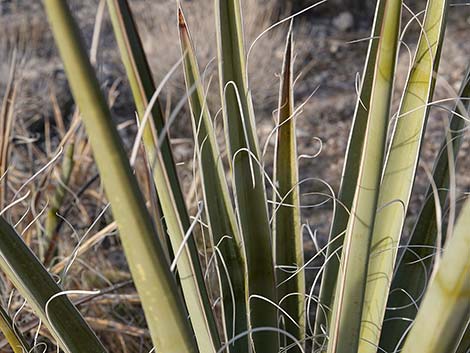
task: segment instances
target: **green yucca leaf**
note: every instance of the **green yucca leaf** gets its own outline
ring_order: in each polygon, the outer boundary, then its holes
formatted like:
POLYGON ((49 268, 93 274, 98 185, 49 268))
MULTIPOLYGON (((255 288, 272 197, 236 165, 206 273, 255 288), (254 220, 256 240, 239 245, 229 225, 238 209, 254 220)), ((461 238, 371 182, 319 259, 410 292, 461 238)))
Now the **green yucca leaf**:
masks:
MULTIPOLYGON (((58 48, 60 52, 74 97, 82 115, 107 196, 111 204, 113 214, 119 227, 122 242, 128 263, 139 294, 153 341, 161 352, 198 352, 183 304, 164 252, 156 235, 143 198, 116 129, 111 120, 109 109, 103 96, 81 40, 78 28, 65 1, 59 0, 45 0, 44 4, 58 48)), ((89 352, 92 350, 82 350, 79 352, 89 352)))
MULTIPOLYGON (((430 185, 426 193, 426 197, 420 212, 408 244, 410 250, 406 250, 398 261, 398 267, 393 279, 387 306, 394 310, 387 310, 384 321, 380 343, 380 347, 386 351, 393 352, 410 323, 405 319, 413 320, 418 312, 415 304, 419 305, 431 274, 431 268, 433 261, 432 255, 436 244, 437 231, 435 203, 432 189, 430 185), (413 298, 413 303, 409 298, 413 298)), ((451 115, 449 127, 449 140, 452 147, 452 158, 456 158, 464 134, 463 130, 467 122, 461 116, 468 116, 468 111, 470 104, 470 66, 465 76, 459 96, 461 100, 456 104, 455 113, 451 115)), ((449 169, 448 141, 444 138, 433 172, 433 179, 436 187, 439 191, 439 201, 442 208, 444 208, 448 185, 449 169)))
POLYGON ((29 352, 30 350, 29 346, 25 339, 17 327, 13 326, 13 322, 7 312, 0 306, 0 330, 9 344, 14 353, 20 353, 29 352))
MULTIPOLYGON (((271 241, 271 234, 268 216, 263 174, 257 162, 261 163, 251 99, 246 82, 245 69, 245 57, 240 4, 239 0, 215 0, 220 85, 225 128, 231 166, 237 214, 244 245, 248 270, 248 280, 251 328, 271 327, 277 328, 277 309, 267 300, 276 302, 275 279, 271 241)), ((252 333, 256 353, 268 353, 277 352, 279 348, 278 334, 273 331, 252 333)))
MULTIPOLYGON (((152 75, 143 47, 132 13, 127 0, 106 0, 115 35, 120 51, 122 60, 128 77, 137 111, 141 120, 151 98, 155 91, 155 86, 152 75)), ((164 118, 158 98, 152 108, 152 118, 149 122, 149 128, 144 132, 144 136, 151 133, 150 127, 155 128, 160 132, 165 124, 164 118)), ((160 141, 162 151, 166 150, 172 159, 168 138, 164 138, 164 141, 160 141)))
POLYGON ((417 51, 404 93, 388 156, 380 191, 377 216, 375 223, 370 257, 368 279, 364 309, 360 353, 375 352, 379 343, 380 335, 399 242, 415 176, 421 143, 428 114, 430 108, 429 103, 433 95, 435 80, 439 62, 441 47, 444 35, 447 0, 429 0, 424 21, 424 31, 420 37, 417 51))
MULTIPOLYGON (((143 141, 151 166, 156 189, 174 252, 178 252, 186 233, 190 227, 190 223, 183 195, 179 183, 169 141, 166 137, 161 142, 159 139, 165 124, 158 100, 152 110, 152 117, 144 128, 143 141)), ((156 90, 142 44, 127 0, 107 0, 114 30, 118 43, 121 55, 131 86, 139 117, 143 119, 145 112, 153 94, 156 90)), ((198 252, 194 238, 190 236, 187 241, 188 252, 182 251, 178 263, 178 271, 185 299, 194 329, 200 350, 206 352, 210 352, 220 346, 220 340, 208 297, 200 264, 198 252)))
POLYGON ((61 348, 68 353, 79 353, 83 352, 98 353, 105 353, 106 350, 84 320, 80 313, 70 301, 66 295, 58 295, 63 291, 56 283, 34 254, 27 246, 13 228, 0 216, 0 267, 31 306, 36 314, 49 329, 61 348))
POLYGON ((424 352, 429 353, 448 353, 455 352, 470 320, 470 302, 469 298, 470 288, 470 258, 468 254, 470 247, 470 201, 466 201, 454 230, 453 235, 449 237, 443 254, 435 254, 442 257, 436 271, 433 276, 418 313, 401 352, 406 353, 424 352))
MULTIPOLYGON (((370 40, 360 93, 357 102, 343 169, 341 185, 331 227, 326 257, 325 267, 320 289, 320 295, 315 317, 314 338, 314 347, 320 348, 326 339, 320 339, 330 323, 331 310, 333 302, 345 232, 349 218, 349 210, 351 209, 358 179, 363 145, 369 114, 369 109, 371 102, 373 83, 379 45, 378 39, 370 40)), ((377 38, 381 35, 386 1, 379 0, 377 4, 371 38, 377 38)))
MULTIPOLYGON (((139 118, 143 119, 144 115, 152 96, 156 89, 142 43, 127 0, 107 0, 107 3, 114 31, 119 48, 121 56, 130 84, 139 118)), ((157 142, 159 144, 166 171, 171 185, 172 191, 175 195, 175 201, 182 218, 188 218, 186 208, 179 183, 168 137, 157 135, 163 131, 165 123, 159 100, 157 99, 151 110, 151 116, 144 130, 143 139, 149 159, 149 163, 155 164, 157 159, 157 142)), ((189 222, 187 228, 189 228, 189 222)))
POLYGON ((382 29, 379 39, 369 110, 370 117, 368 119, 357 186, 345 237, 333 308, 332 321, 329 333, 328 353, 348 353, 357 349, 359 342, 359 335, 361 323, 362 306, 367 278, 367 265, 381 177, 386 140, 397 53, 401 11, 401 1, 393 0, 387 0, 385 5, 382 29))
MULTIPOLYGON (((274 192, 274 214, 273 235, 275 247, 275 263, 277 267, 282 266, 276 272, 276 279, 280 284, 277 288, 277 296, 282 308, 296 323, 285 317, 281 327, 302 343, 305 339, 305 311, 304 306, 305 280, 304 271, 300 271, 296 277, 283 283, 292 274, 292 266, 301 269, 304 263, 300 213, 299 185, 296 134, 294 111, 293 72, 293 37, 291 24, 288 34, 281 79, 278 112, 278 125, 275 152, 274 183, 278 189, 278 194, 274 192)), ((295 346, 288 352, 300 352, 299 348, 295 346)))
POLYGON ((468 353, 468 352, 470 348, 470 320, 467 324, 467 327, 461 339, 458 347, 455 352, 456 353, 468 353))
MULTIPOLYGON (((248 329, 246 303, 245 276, 245 266, 241 251, 241 240, 237 229, 235 215, 230 199, 229 191, 215 134, 209 110, 206 104, 204 88, 201 79, 196 56, 187 24, 180 6, 178 12, 180 40, 182 52, 184 56, 184 68, 187 91, 190 92, 192 87, 196 87, 189 99, 191 111, 193 131, 195 139, 198 159, 203 187, 204 203, 213 244, 220 250, 219 269, 219 275, 221 283, 222 301, 224 314, 225 338, 230 339, 236 335, 244 332, 248 329)), ((249 351, 248 340, 246 336, 235 341, 229 348, 232 353, 249 351)))
MULTIPOLYGON (((120 56, 127 74, 137 111, 139 119, 143 119, 150 100, 155 90, 155 86, 150 68, 146 58, 142 43, 127 0, 107 0, 107 4, 116 39, 120 52, 120 56)), ((173 194, 177 196, 178 206, 178 212, 188 218, 186 207, 182 196, 181 189, 177 175, 170 144, 166 135, 160 141, 157 134, 163 130, 165 123, 159 100, 157 99, 152 107, 151 116, 144 129, 142 137, 147 155, 146 159, 153 177, 155 185, 166 185, 157 179, 161 174, 153 173, 159 160, 156 147, 159 142, 160 150, 173 194)), ((169 210, 167 213, 170 220, 175 217, 170 217, 169 210)), ((179 227, 174 233, 180 233, 179 227)), ((173 211, 174 207, 169 208, 173 211)))

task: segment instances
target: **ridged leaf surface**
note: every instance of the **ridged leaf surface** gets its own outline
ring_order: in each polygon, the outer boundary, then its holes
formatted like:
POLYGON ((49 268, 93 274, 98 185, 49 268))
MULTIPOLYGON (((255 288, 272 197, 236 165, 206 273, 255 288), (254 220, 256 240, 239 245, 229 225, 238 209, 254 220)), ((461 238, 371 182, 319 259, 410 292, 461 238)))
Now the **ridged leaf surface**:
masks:
POLYGON ((153 341, 159 350, 166 352, 198 352, 188 320, 183 302, 170 269, 166 256, 158 239, 143 198, 116 129, 112 122, 110 112, 102 93, 80 37, 79 30, 65 1, 59 0, 44 0, 45 8, 60 53, 63 61, 72 92, 84 122, 103 184, 119 229, 122 243, 130 269, 139 294, 153 341))
MULTIPOLYGON (((292 26, 289 30, 282 69, 277 124, 274 175, 274 183, 277 187, 278 193, 274 193, 274 225, 273 230, 275 249, 276 278, 279 284, 277 288, 277 294, 280 305, 295 322, 284 316, 281 327, 294 336, 300 343, 305 341, 305 310, 304 306, 305 280, 304 271, 300 270, 296 277, 287 280, 295 269, 302 268, 304 263, 303 248, 303 242, 301 230, 298 165, 297 155, 296 128, 294 112, 293 71, 293 38, 292 26)), ((301 352, 298 346, 290 348, 289 352, 301 352)), ((284 345, 291 345, 290 340, 283 340, 284 345)))
MULTIPOLYGON (((204 203, 213 244, 217 249, 215 254, 217 261, 221 288, 224 317, 225 339, 229 340, 248 329, 245 280, 246 267, 242 253, 241 242, 236 223, 235 213, 230 200, 230 196, 225 174, 223 169, 222 158, 217 143, 214 128, 205 97, 205 92, 189 30, 181 8, 178 11, 180 40, 184 62, 185 79, 188 93, 195 87, 189 98, 191 111, 193 131, 197 150, 197 156, 203 187, 204 203)), ((229 346, 230 352, 235 353, 240 353, 249 351, 248 339, 245 335, 229 346)))
POLYGON ((417 168, 422 139, 430 107, 428 103, 432 98, 439 60, 445 25, 445 16, 447 8, 447 0, 430 0, 427 5, 423 28, 419 41, 418 47, 411 71, 408 78, 386 162, 378 204, 377 217, 375 221, 370 258, 366 296, 364 305, 363 322, 361 337, 360 353, 375 353, 379 342, 381 329, 396 258, 397 252, 417 168))
MULTIPOLYGON (((251 98, 246 82, 245 55, 240 4, 239 0, 215 0, 220 85, 225 128, 235 196, 236 210, 243 242, 248 271, 249 313, 251 328, 277 328, 277 308, 267 301, 276 302, 275 279, 270 227, 268 217, 264 177, 258 163, 261 163, 251 98)), ((277 352, 279 348, 278 333, 270 331, 252 333, 256 353, 268 353, 277 352)))
MULTIPOLYGON (((189 218, 173 158, 168 136, 160 136, 165 127, 165 123, 158 98, 151 110, 151 117, 144 128, 143 140, 165 222, 174 253, 177 253, 190 226, 189 218)), ((141 40, 127 0, 106 0, 110 11, 114 32, 117 39, 122 59, 131 87, 139 118, 142 119, 156 89, 141 40)), ((202 351, 213 352, 220 344, 216 325, 207 293, 194 237, 190 236, 187 240, 186 246, 188 250, 181 252, 177 264, 178 272, 184 296, 199 346, 202 351)))
POLYGON ((452 235, 448 240, 443 253, 436 272, 433 276, 428 290, 424 298, 419 312, 407 337, 402 353, 424 352, 429 353, 442 353, 455 352, 470 320, 470 302, 469 298, 470 288, 470 259, 469 255, 470 243, 470 202, 466 201, 452 235))
POLYGON ((359 336, 361 324, 362 307, 367 281, 367 267, 374 223, 384 156, 395 70, 400 22, 401 12, 401 0, 389 0, 385 3, 384 14, 377 52, 377 56, 372 87, 369 113, 362 152, 357 185, 345 237, 333 308, 331 327, 329 332, 328 353, 348 353, 356 351, 359 344, 359 336))

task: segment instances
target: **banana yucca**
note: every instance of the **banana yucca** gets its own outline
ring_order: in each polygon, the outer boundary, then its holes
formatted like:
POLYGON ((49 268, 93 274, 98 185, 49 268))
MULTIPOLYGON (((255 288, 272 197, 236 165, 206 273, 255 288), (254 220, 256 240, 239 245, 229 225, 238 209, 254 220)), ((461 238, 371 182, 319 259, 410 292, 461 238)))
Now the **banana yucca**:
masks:
MULTIPOLYGON (((378 0, 348 145, 339 194, 331 199, 335 206, 328 245, 315 256, 325 256, 319 297, 305 286, 304 270, 312 260, 304 261, 296 129, 296 118, 299 113, 294 101, 294 39, 292 22, 287 36, 279 89, 273 175, 266 174, 256 129, 248 74, 240 0, 214 0, 218 54, 217 62, 226 151, 223 155, 206 98, 207 93, 181 4, 177 2, 176 10, 187 97, 190 111, 198 173, 203 194, 196 222, 190 218, 175 166, 168 130, 171 119, 166 121, 157 95, 162 88, 155 83, 127 0, 106 0, 107 6, 139 118, 138 143, 142 142, 150 193, 156 196, 147 203, 134 174, 135 152, 129 160, 100 87, 66 0, 44 0, 43 2, 80 116, 85 126, 104 188, 117 224, 123 248, 141 303, 156 353, 246 353, 308 352, 345 353, 405 352, 440 353, 465 352, 468 347, 468 326, 470 318, 470 232, 470 202, 465 202, 456 221, 443 233, 438 210, 454 206, 447 194, 452 191, 453 167, 469 116, 470 73, 466 72, 450 121, 447 137, 442 143, 419 216, 406 244, 400 245, 426 124, 432 102, 446 22, 447 0, 429 0, 422 19, 414 17, 422 29, 397 114, 391 114, 397 62, 402 36, 402 0, 378 0), (196 223, 201 217, 207 225, 222 314, 215 310, 194 235, 196 223), (391 136, 388 132, 392 122, 394 126, 391 136)), ((107 351, 62 289, 5 218, 0 218, 0 267, 31 306, 64 352, 75 353, 107 351)), ((0 327, 14 352, 30 351, 30 345, 4 309, 0 311, 0 327)), ((56 226, 55 212, 60 206, 64 190, 59 188, 47 221, 50 234, 56 226)), ((4 109, 1 116, 2 137, 7 136, 8 111, 4 109)), ((70 175, 66 166, 63 178, 65 185, 70 175)))

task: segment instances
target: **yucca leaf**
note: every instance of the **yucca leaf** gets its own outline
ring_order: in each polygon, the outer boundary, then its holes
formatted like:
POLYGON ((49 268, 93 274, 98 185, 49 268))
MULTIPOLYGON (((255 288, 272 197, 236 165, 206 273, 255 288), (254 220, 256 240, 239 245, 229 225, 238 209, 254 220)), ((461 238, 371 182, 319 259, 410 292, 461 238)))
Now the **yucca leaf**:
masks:
POLYGON ((29 346, 26 340, 17 327, 13 325, 13 322, 7 312, 0 305, 0 330, 4 336, 14 353, 20 353, 29 352, 30 350, 29 346))
MULTIPOLYGON (((417 311, 416 305, 420 304, 430 276, 433 260, 432 254, 436 245, 437 233, 436 214, 434 196, 430 185, 425 195, 425 199, 412 233, 408 244, 409 250, 405 250, 397 262, 397 267, 393 280, 387 306, 392 309, 386 311, 380 343, 380 347, 386 351, 393 352, 410 323, 415 318, 417 311)), ((452 149, 452 158, 456 159, 464 133, 463 129, 467 123, 461 116, 467 116, 470 104, 470 66, 463 81, 459 96, 460 97, 451 116, 448 133, 451 146, 449 146, 446 137, 441 146, 433 171, 433 180, 439 192, 439 201, 443 209, 447 194, 449 171, 448 147, 452 149)))
MULTIPOLYGON (((246 331, 248 327, 247 320, 245 280, 245 266, 241 251, 241 241, 236 224, 235 214, 230 199, 229 191, 215 134, 209 110, 206 104, 204 88, 201 79, 196 56, 187 24, 180 5, 178 9, 179 30, 182 53, 187 91, 191 92, 191 87, 196 87, 189 100, 191 111, 193 131, 195 140, 203 188, 204 202, 213 244, 220 249, 219 272, 220 276, 226 340, 246 331)), ((249 351, 248 340, 246 336, 235 341, 229 348, 232 353, 249 351)))
MULTIPOLYGON (((190 223, 184 199, 179 182, 168 138, 166 136, 161 142, 159 139, 165 124, 158 100, 152 110, 152 117, 144 128, 143 141, 151 165, 156 189, 174 252, 177 253, 186 233, 190 227, 190 223)), ((149 102, 156 89, 141 41, 127 0, 107 0, 115 35, 117 39, 121 55, 131 86, 139 117, 143 118, 149 102)), ((187 241, 189 252, 183 251, 178 261, 178 271, 185 299, 195 332, 200 350, 208 353, 219 348, 220 342, 214 317, 212 312, 205 285, 195 241, 193 237, 189 237, 187 241)))
MULTIPOLYGON (((304 305, 305 281, 304 270, 300 271, 295 277, 283 283, 292 274, 292 267, 296 270, 304 265, 303 248, 303 241, 301 231, 298 166, 296 136, 296 127, 294 114, 293 69, 293 36, 291 23, 288 34, 284 57, 279 98, 278 115, 276 137, 274 176, 273 180, 278 189, 278 194, 274 193, 274 218, 273 234, 275 250, 276 278, 280 284, 277 288, 277 295, 280 305, 289 316, 295 320, 297 324, 293 323, 289 318, 284 318, 282 327, 300 342, 305 342, 305 312, 304 305)), ((291 347, 288 352, 300 352, 299 347, 291 347)))
POLYGON ((26 245, 10 224, 0 217, 0 265, 1 269, 31 306, 36 314, 48 328, 62 349, 68 353, 79 353, 83 352, 98 353, 105 353, 106 350, 75 307, 70 301, 66 295, 57 295, 63 291, 56 283, 34 254, 26 245))
POLYGON ((433 276, 418 313, 401 352, 406 353, 424 352, 429 353, 444 353, 455 352, 470 320, 470 302, 469 298, 470 288, 470 258, 468 254, 470 247, 470 203, 467 199, 456 224, 453 235, 448 240, 443 254, 436 254, 436 256, 442 256, 437 269, 433 276))
POLYGON ((399 242, 415 176, 424 129, 430 108, 429 103, 432 98, 444 34, 447 5, 447 0, 430 0, 427 5, 424 22, 424 27, 419 40, 417 52, 407 81, 388 156, 381 186, 370 257, 368 279, 364 309, 360 353, 375 352, 379 343, 380 335, 399 242))
POLYGON ((127 157, 116 129, 112 122, 109 109, 103 96, 81 40, 78 28, 65 1, 59 0, 45 0, 44 4, 58 48, 62 58, 73 95, 82 115, 107 196, 111 204, 113 214, 119 227, 122 242, 128 263, 139 294, 153 341, 159 350, 166 352, 198 352, 183 304, 164 252, 157 237, 135 177, 132 172, 127 157))
MULTIPOLYGON (((240 4, 239 0, 215 0, 220 85, 225 129, 231 167, 237 214, 243 241, 248 270, 249 312, 251 328, 277 327, 277 309, 267 300, 276 302, 275 280, 270 227, 268 217, 264 177, 257 162, 261 163, 258 143, 256 133, 253 109, 245 75, 245 55, 240 4)), ((277 352, 279 348, 278 335, 275 331, 252 333, 256 353, 277 352)))
POLYGON ((470 320, 467 325, 467 327, 461 339, 457 349, 456 349, 455 353, 468 353, 470 349, 470 320))
POLYGON ((347 353, 357 350, 361 323, 362 306, 367 278, 367 266, 378 197, 380 180, 382 172, 391 100, 393 88, 401 14, 401 0, 388 0, 385 4, 384 15, 381 34, 378 40, 377 59, 374 74, 365 139, 362 152, 360 170, 350 218, 347 226, 334 302, 331 327, 329 334, 328 353, 347 353))
MULTIPOLYGON (((155 91, 155 86, 152 75, 136 25, 129 4, 127 0, 106 0, 116 39, 131 88, 139 118, 142 119, 151 97, 155 91)), ((152 118, 149 123, 149 128, 145 130, 146 135, 151 133, 150 126, 161 132, 165 123, 159 100, 152 106, 152 118)), ((168 139, 167 137, 160 141, 162 153, 165 154, 168 152, 168 158, 172 158, 168 139)))
POLYGON ((369 110, 371 102, 373 83, 379 45, 377 38, 381 35, 386 1, 379 0, 377 4, 371 36, 369 44, 360 93, 356 103, 355 113, 348 144, 341 180, 341 185, 330 231, 324 271, 321 283, 319 300, 315 316, 314 339, 314 349, 323 346, 324 339, 319 339, 330 325, 331 310, 333 302, 344 238, 344 234, 349 220, 349 212, 352 206, 358 178, 365 133, 369 116, 369 110))

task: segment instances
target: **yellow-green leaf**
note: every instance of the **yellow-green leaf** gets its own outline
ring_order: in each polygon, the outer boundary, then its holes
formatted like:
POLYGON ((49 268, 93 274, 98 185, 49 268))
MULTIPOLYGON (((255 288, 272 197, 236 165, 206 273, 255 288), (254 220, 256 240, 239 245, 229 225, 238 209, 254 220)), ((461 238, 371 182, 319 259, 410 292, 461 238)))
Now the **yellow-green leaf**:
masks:
POLYGON ((448 240, 443 254, 436 254, 436 256, 442 256, 436 272, 433 276, 428 290, 425 295, 419 312, 407 337, 402 353, 424 352, 429 353, 448 353, 455 352, 470 320, 470 302, 469 298, 470 288, 470 259, 469 255, 470 245, 470 202, 466 201, 454 230, 454 234, 448 240))
MULTIPOLYGON (((153 177, 158 197, 174 253, 177 253, 190 226, 190 221, 175 166, 168 137, 161 135, 166 127, 161 109, 157 99, 151 110, 151 116, 144 128, 142 137, 153 177)), ((146 110, 156 90, 140 37, 127 0, 107 0, 115 35, 117 39, 121 55, 131 87, 139 118, 144 119, 146 110)), ((207 352, 211 352, 217 349, 220 345, 216 324, 208 297, 194 237, 190 236, 187 240, 186 246, 189 251, 180 252, 180 256, 177 262, 177 266, 183 292, 200 350, 207 352)))
MULTIPOLYGON (((434 248, 438 239, 437 222, 434 195, 431 184, 429 185, 423 204, 408 243, 397 263, 387 304, 388 309, 385 315, 380 343, 382 349, 392 352, 403 342, 401 339, 412 321, 415 317, 423 296, 422 293, 426 290, 432 269, 434 248)), ((465 133, 465 126, 468 122, 463 118, 469 115, 470 99, 470 66, 463 80, 457 104, 451 116, 448 132, 449 136, 443 140, 436 162, 434 166, 432 178, 438 191, 439 203, 444 209, 449 185, 449 151, 455 161, 465 133)))
POLYGON ((385 4, 384 15, 379 41, 370 102, 369 113, 362 152, 358 180, 344 242, 340 268, 333 307, 332 322, 329 332, 328 353, 347 353, 356 351, 359 344, 359 336, 361 324, 362 307, 367 279, 367 267, 380 183, 382 172, 391 100, 392 95, 399 34, 401 11, 401 0, 387 0, 385 4))
POLYGON ((377 216, 374 226, 370 258, 366 296, 364 304, 363 323, 361 338, 360 353, 375 353, 378 344, 398 248, 417 167, 422 138, 430 107, 428 103, 432 98, 439 61, 445 26, 445 16, 447 8, 447 0, 429 0, 425 16, 423 32, 420 37, 417 51, 404 93, 387 159, 379 197, 377 216))
MULTIPOLYGON (((112 122, 110 112, 102 93, 80 37, 79 30, 65 1, 61 0, 45 0, 44 4, 54 37, 63 61, 72 92, 84 122, 103 184, 119 229, 123 247, 134 280, 141 299, 143 308, 153 341, 160 351, 179 353, 197 352, 197 348, 184 305, 169 267, 168 261, 157 236, 135 177, 133 173, 116 128, 112 122)), ((80 353, 88 351, 81 349, 80 353)))
MULTIPOLYGON (((217 143, 215 133, 206 100, 196 56, 187 24, 180 6, 178 12, 180 40, 184 62, 184 68, 187 91, 190 96, 189 100, 191 111, 193 132, 197 151, 197 156, 203 187, 204 202, 213 246, 217 247, 216 253, 221 287, 225 334, 226 341, 248 330, 245 279, 246 266, 242 255, 241 242, 236 223, 235 213, 231 203, 229 191, 223 167, 221 155, 217 143), (193 93, 189 93, 194 85, 196 88, 193 93)), ((249 351, 248 337, 243 336, 228 347, 232 353, 240 353, 249 351)))

